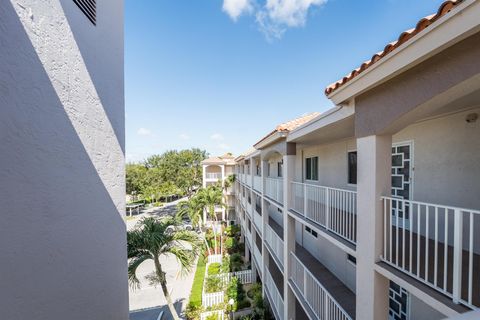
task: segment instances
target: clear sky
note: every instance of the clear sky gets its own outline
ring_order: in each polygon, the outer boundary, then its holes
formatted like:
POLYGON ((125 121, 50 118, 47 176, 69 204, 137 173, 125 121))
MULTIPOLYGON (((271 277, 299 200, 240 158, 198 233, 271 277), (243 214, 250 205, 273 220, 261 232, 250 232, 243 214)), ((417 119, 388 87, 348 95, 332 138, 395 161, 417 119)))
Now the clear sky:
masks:
POLYGON ((443 0, 201 0, 125 0, 125 74, 126 96, 126 145, 127 161, 139 161, 150 155, 173 149, 200 147, 215 156, 229 151, 236 155, 246 150, 278 124, 313 111, 324 111, 333 106, 323 93, 325 86, 341 78, 384 47, 389 42, 395 40, 402 31, 413 27, 420 18, 435 12, 443 0))

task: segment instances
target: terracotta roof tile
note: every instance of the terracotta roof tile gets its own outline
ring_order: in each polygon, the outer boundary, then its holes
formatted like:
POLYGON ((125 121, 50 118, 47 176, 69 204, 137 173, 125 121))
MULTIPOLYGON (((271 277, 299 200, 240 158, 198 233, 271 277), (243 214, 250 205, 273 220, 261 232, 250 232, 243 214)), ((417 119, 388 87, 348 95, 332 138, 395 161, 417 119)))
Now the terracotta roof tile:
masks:
POLYGON ((396 49, 443 16, 452 10, 456 6, 464 0, 450 0, 442 3, 439 8, 436 14, 433 14, 423 18, 417 23, 416 27, 401 33, 398 39, 386 45, 383 51, 380 52, 373 55, 371 59, 365 62, 359 67, 338 81, 329 85, 324 91, 327 96, 352 79, 367 69, 387 55, 396 49))
POLYGON ((318 112, 313 112, 292 120, 286 122, 281 124, 277 125, 275 129, 269 133, 255 144, 256 145, 258 144, 272 135, 278 132, 289 132, 308 122, 319 115, 321 114, 318 112))

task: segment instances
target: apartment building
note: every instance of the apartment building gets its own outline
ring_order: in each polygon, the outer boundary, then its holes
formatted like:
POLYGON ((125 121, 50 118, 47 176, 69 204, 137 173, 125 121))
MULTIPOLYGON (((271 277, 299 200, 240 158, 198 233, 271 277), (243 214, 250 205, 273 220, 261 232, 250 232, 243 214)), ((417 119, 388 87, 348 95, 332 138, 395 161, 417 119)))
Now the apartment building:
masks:
MULTIPOLYGON (((234 190, 235 186, 233 180, 230 184, 229 177, 235 176, 234 172, 236 163, 233 154, 228 153, 217 157, 213 157, 206 159, 201 162, 203 175, 203 186, 204 188, 211 185, 222 185, 226 207, 219 206, 215 208, 219 220, 226 221, 235 221, 235 213, 234 208, 235 204, 234 199, 234 190)), ((204 216, 204 221, 208 221, 207 213, 205 211, 204 216)))
POLYGON ((115 0, 92 1, 76 0, 1 0, 0 5, 0 182, 1 213, 0 234, 0 319, 11 320, 29 319, 44 320, 70 319, 75 320, 97 319, 128 320, 128 292, 125 224, 122 217, 125 210, 124 156, 123 21, 123 2, 115 0))
POLYGON ((246 254, 249 258, 277 319, 442 319, 480 308, 480 62, 480 2, 464 0, 444 2, 435 14, 420 20, 414 28, 401 34, 397 40, 339 81, 327 87, 325 93, 336 106, 321 114, 312 114, 280 126, 254 145, 255 149, 236 159, 237 165, 236 211, 246 243, 246 254))

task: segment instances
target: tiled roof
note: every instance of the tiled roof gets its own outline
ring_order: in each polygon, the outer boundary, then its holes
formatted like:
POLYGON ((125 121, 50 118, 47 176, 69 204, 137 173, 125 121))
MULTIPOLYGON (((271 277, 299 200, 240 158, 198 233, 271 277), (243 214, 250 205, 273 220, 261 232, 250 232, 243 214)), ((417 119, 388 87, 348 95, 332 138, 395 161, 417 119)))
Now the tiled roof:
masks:
POLYGON ((278 125, 277 126, 276 128, 260 140, 254 145, 256 145, 263 141, 274 134, 278 132, 285 132, 287 133, 306 123, 321 114, 318 112, 314 112, 303 116, 286 122, 278 125))
POLYGON ((409 40, 440 18, 452 10, 456 6, 464 0, 449 0, 451 1, 446 1, 441 4, 436 14, 431 15, 423 18, 418 22, 415 28, 403 32, 396 41, 387 44, 383 51, 377 53, 369 60, 365 62, 358 68, 354 70, 349 74, 338 81, 330 85, 325 89, 325 93, 327 96, 349 81, 357 76, 377 62, 409 40))
POLYGON ((236 157, 231 154, 227 153, 223 155, 216 157, 211 157, 206 159, 201 162, 203 163, 215 163, 232 162, 235 158, 236 157))

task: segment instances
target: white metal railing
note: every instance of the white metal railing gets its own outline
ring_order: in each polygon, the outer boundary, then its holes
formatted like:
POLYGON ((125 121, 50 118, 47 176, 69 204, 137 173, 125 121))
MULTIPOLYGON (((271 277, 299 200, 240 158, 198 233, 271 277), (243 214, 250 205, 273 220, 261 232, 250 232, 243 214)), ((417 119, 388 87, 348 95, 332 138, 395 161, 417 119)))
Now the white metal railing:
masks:
POLYGON ((211 319, 214 315, 216 320, 224 320, 225 318, 225 314, 223 310, 217 310, 213 311, 210 311, 201 313, 200 316, 200 320, 204 320, 211 319))
POLYGON ((206 173, 206 179, 211 180, 217 180, 222 179, 222 173, 206 173))
POLYGON ((283 267, 284 261, 284 242, 270 226, 271 225, 267 224, 265 226, 265 240, 268 245, 272 250, 274 254, 279 261, 282 265, 283 267))
POLYGON ((252 216, 253 210, 252 203, 248 203, 248 202, 247 200, 246 208, 248 213, 251 218, 252 216))
POLYGON ((258 265, 259 269, 263 269, 262 267, 263 265, 262 254, 258 248, 254 243, 253 245, 254 257, 257 263, 257 267, 258 265))
POLYGON ((246 179, 245 183, 249 186, 251 187, 252 185, 252 175, 248 174, 246 174, 245 179, 246 179))
POLYGON ((251 250, 252 248, 252 235, 250 231, 249 232, 248 227, 249 226, 245 225, 245 237, 250 248, 251 250))
POLYGON ((291 265, 289 277, 297 288, 315 315, 317 319, 340 320, 351 320, 351 318, 348 314, 308 269, 295 255, 293 252, 290 252, 290 257, 291 265))
POLYGON ((283 299, 277 287, 274 282, 273 278, 268 270, 266 270, 265 275, 265 286, 267 290, 272 301, 270 301, 272 306, 276 312, 279 316, 279 319, 284 319, 284 304, 283 299))
POLYGON ((210 307, 224 303, 224 294, 223 290, 218 292, 210 293, 205 293, 205 291, 202 295, 202 305, 206 308, 210 307))
POLYGON ((480 262, 478 255, 480 251, 480 242, 478 234, 478 224, 480 220, 480 211, 389 197, 382 197, 384 216, 384 237, 382 260, 405 273, 450 297, 455 302, 474 308, 480 307, 479 301, 473 301, 473 296, 480 294, 479 290, 477 284, 480 280, 478 273, 480 262))
POLYGON ((263 220, 261 215, 255 210, 254 214, 253 212, 253 217, 254 223, 258 230, 259 230, 260 234, 262 234, 263 228, 263 220))
POLYGON ((295 182, 291 182, 291 209, 301 214, 306 218, 315 222, 341 237, 355 244, 357 233, 356 227, 357 223, 357 193, 353 191, 308 184, 295 182))
POLYGON ((253 178, 253 188, 259 192, 262 192, 262 177, 260 176, 254 175, 253 178))
POLYGON ((209 255, 207 259, 207 263, 222 263, 222 255, 220 254, 215 254, 213 255, 209 255))
POLYGON ((266 178, 265 181, 266 184, 265 189, 265 194, 270 198, 278 202, 283 204, 283 178, 266 178))

